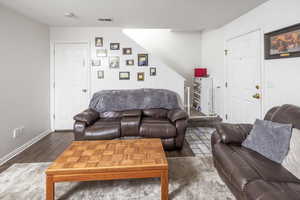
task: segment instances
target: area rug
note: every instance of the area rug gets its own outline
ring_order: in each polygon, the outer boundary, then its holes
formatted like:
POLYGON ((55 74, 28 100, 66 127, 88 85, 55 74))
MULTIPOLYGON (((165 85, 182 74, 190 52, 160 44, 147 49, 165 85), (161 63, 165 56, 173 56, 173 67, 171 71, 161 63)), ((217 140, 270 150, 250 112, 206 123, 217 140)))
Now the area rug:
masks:
MULTIPOLYGON (((211 158, 191 157, 186 157, 182 158, 169 158, 169 196, 171 200, 232 200, 234 199, 228 189, 219 177, 216 171, 213 167, 211 158)), ((74 200, 136 200, 140 199, 147 200, 160 200, 160 181, 156 178, 151 179, 118 180, 110 181, 104 181, 64 183, 56 183, 56 199, 63 200, 71 199, 74 200)), ((40 200, 44 199, 45 189, 45 179, 44 172, 50 163, 29 163, 27 164, 16 164, 0 174, 0 200, 14 200, 18 199, 27 200, 40 200)))
POLYGON ((214 132, 215 130, 214 128, 198 127, 191 127, 187 129, 185 138, 195 156, 200 157, 210 157, 212 156, 211 149, 211 136, 214 132))

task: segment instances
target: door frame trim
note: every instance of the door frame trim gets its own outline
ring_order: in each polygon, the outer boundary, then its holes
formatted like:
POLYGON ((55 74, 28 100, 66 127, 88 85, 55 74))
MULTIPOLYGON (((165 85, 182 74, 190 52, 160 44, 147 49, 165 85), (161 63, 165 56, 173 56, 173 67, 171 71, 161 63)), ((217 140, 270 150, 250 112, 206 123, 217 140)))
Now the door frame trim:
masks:
POLYGON ((91 54, 90 41, 86 40, 88 41, 50 41, 50 85, 49 83, 50 91, 50 117, 50 125, 51 131, 55 131, 55 121, 54 117, 55 113, 55 90, 54 86, 55 80, 55 49, 56 45, 61 44, 82 44, 86 45, 88 51, 87 56, 88 78, 87 76, 88 82, 88 94, 90 99, 91 93, 90 94, 91 88, 91 61, 90 63, 91 58, 90 56, 91 54))
MULTIPOLYGON (((264 47, 263 38, 263 31, 261 28, 257 28, 247 32, 237 35, 234 36, 224 40, 225 44, 224 46, 224 50, 228 49, 228 42, 235 39, 257 31, 259 32, 259 58, 260 64, 259 68, 260 75, 259 80, 261 88, 261 97, 260 110, 260 114, 259 118, 263 118, 264 106, 265 98, 264 100, 265 88, 265 82, 264 78, 265 73, 264 66, 264 60, 263 51, 262 51, 264 47)), ((224 112, 225 110, 224 116, 229 113, 228 97, 229 91, 228 93, 229 89, 228 87, 225 87, 225 84, 228 83, 228 60, 227 56, 224 56, 224 67, 225 65, 224 73, 225 71, 224 78, 224 84, 225 91, 224 98, 225 96, 224 107, 224 112)), ((223 120, 226 122, 228 122, 227 118, 223 120)))

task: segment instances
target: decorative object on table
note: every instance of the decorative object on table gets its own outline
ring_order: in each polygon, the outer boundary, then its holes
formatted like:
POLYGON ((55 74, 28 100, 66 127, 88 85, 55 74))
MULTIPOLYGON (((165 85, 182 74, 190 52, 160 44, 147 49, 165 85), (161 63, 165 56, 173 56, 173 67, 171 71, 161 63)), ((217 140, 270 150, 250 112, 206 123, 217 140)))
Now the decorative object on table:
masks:
POLYGON ((110 50, 120 50, 120 43, 110 43, 110 50))
POLYGON ((156 68, 155 67, 151 67, 150 70, 150 76, 156 76, 156 68))
POLYGON ((92 60, 92 66, 98 67, 96 66, 101 66, 101 60, 97 59, 98 60, 92 60))
POLYGON ((278 30, 265 34, 265 59, 276 59, 294 57, 300 57, 300 24, 298 24, 278 30))
POLYGON ((140 81, 144 81, 144 72, 138 72, 137 75, 137 80, 140 81))
POLYGON ((96 56, 99 57, 107 57, 107 50, 105 49, 96 49, 96 56))
POLYGON ((130 72, 119 72, 119 80, 130 80, 130 72))
POLYGON ((126 65, 129 66, 133 66, 134 64, 134 60, 132 59, 128 60, 126 60, 126 65))
POLYGON ((194 71, 194 77, 208 77, 207 70, 207 68, 195 68, 194 71))
POLYGON ((109 67, 112 68, 119 68, 120 66, 120 57, 118 56, 110 56, 109 59, 109 67))
POLYGON ((132 48, 123 48, 123 55, 131 55, 132 53, 132 48))
POLYGON ((138 66, 148 66, 148 54, 138 54, 138 66))
POLYGON ((95 47, 103 47, 103 38, 101 37, 96 37, 95 40, 95 47))
POLYGON ((98 79, 104 79, 104 71, 103 70, 99 70, 98 72, 97 70, 97 75, 98 79))

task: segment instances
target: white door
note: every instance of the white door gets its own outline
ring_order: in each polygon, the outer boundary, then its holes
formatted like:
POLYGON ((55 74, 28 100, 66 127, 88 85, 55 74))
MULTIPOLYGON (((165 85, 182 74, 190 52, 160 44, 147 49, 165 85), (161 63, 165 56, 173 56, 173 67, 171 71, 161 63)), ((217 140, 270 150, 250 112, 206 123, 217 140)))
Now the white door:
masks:
POLYGON ((260 59, 261 55, 260 38, 260 31, 255 31, 230 40, 226 43, 227 49, 226 64, 227 68, 227 90, 226 107, 227 121, 234 123, 253 123, 255 119, 261 117, 261 64, 260 59))
POLYGON ((55 130, 68 130, 73 128, 73 116, 87 108, 88 106, 89 93, 88 92, 88 44, 82 43, 59 43, 55 45, 55 53, 54 57, 55 73, 55 117, 54 121, 55 126, 55 130))

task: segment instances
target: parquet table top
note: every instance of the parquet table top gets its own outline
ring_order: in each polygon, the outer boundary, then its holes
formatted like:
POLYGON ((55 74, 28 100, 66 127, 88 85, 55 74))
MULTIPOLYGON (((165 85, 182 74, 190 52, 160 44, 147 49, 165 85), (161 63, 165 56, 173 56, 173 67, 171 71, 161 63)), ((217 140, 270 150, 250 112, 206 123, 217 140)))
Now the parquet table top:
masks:
POLYGON ((46 171, 47 175, 55 174, 82 173, 114 172, 127 171, 132 171, 164 169, 168 169, 168 165, 160 139, 139 139, 135 140, 112 140, 90 141, 74 141, 54 162, 46 171))

